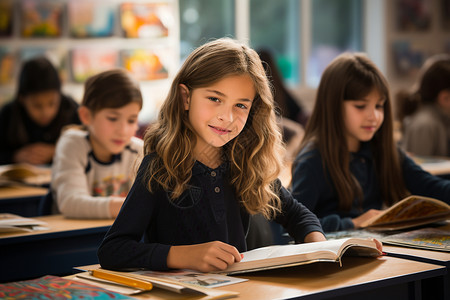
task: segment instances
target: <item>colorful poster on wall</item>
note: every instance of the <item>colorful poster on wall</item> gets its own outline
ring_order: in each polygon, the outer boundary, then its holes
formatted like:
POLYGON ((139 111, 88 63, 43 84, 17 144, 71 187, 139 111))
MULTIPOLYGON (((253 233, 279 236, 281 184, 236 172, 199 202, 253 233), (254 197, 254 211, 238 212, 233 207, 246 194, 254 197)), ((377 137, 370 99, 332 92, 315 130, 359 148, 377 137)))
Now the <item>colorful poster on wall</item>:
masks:
POLYGON ((173 13, 168 3, 137 3, 125 2, 120 5, 120 18, 123 35, 128 38, 156 38, 167 37, 169 34, 169 30, 173 23, 173 13))
POLYGON ((75 82, 81 83, 85 81, 87 78, 100 72, 115 68, 118 66, 119 52, 114 49, 108 49, 103 47, 101 48, 84 48, 72 49, 70 57, 71 62, 72 78, 75 82))
POLYGON ((8 48, 0 48, 0 85, 11 84, 14 80, 14 73, 16 65, 16 56, 14 52, 10 49, 8 48))
POLYGON ((411 41, 407 40, 398 40, 393 43, 392 47, 393 51, 393 59, 396 70, 398 75, 407 76, 413 76, 417 74, 426 59, 431 54, 425 50, 423 46, 411 43, 411 41))
POLYGON ((432 16, 432 0, 396 0, 395 11, 395 19, 397 23, 397 27, 399 31, 425 31, 430 29, 432 16))
POLYGON ((42 0, 23 0, 21 3, 21 33, 23 37, 60 37, 62 32, 62 18, 64 3, 58 1, 42 0))
POLYGON ((57 69, 61 79, 64 82, 68 80, 67 55, 67 50, 64 48, 56 48, 34 47, 25 47, 20 49, 20 63, 21 63, 34 57, 41 56, 45 56, 55 67, 57 69))
POLYGON ((115 5, 109 2, 101 1, 100 2, 88 0, 70 0, 68 3, 69 31, 72 37, 80 38, 93 37, 108 37, 114 35, 115 15, 115 5))
POLYGON ((168 78, 168 70, 166 62, 170 57, 168 55, 168 51, 160 51, 145 49, 128 49, 121 51, 121 56, 122 66, 132 73, 137 80, 144 81, 163 79, 168 78))
POLYGON ((13 4, 12 0, 4 0, 0 2, 0 37, 8 37, 12 35, 13 21, 13 4))

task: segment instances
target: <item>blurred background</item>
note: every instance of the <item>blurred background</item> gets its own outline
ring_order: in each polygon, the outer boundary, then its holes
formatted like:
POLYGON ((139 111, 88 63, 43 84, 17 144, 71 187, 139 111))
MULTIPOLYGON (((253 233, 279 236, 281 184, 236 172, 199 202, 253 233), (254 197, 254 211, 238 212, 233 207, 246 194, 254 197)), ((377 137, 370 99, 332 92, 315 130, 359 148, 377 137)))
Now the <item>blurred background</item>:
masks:
POLYGON ((32 56, 45 55, 57 66, 64 83, 63 91, 77 100, 81 101, 84 80, 95 73, 114 67, 125 67, 140 81, 145 103, 139 120, 146 123, 154 119, 171 83, 173 77, 186 56, 196 47, 211 39, 227 36, 244 41, 256 49, 268 49, 274 54, 276 62, 288 87, 308 111, 312 109, 316 88, 323 70, 332 59, 344 51, 366 52, 388 78, 392 92, 411 87, 417 78, 419 69, 426 58, 437 53, 450 53, 450 0, 171 0, 147 1, 99 0, 0 0, 0 105, 11 99, 15 93, 17 78, 21 63, 32 56))

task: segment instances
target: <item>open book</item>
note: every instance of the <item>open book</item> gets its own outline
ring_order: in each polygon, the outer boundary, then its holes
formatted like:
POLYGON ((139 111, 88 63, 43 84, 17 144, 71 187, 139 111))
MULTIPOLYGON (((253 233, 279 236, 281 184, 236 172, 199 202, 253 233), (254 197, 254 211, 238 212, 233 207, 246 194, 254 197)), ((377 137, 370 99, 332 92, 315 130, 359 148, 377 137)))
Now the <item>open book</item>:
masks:
POLYGON ((13 232, 30 232, 36 230, 47 229, 48 224, 42 221, 30 218, 22 217, 14 214, 6 213, 0 213, 0 233, 13 232))
POLYGON ((228 268, 217 273, 228 274, 236 274, 278 268, 293 266, 318 262, 341 262, 342 255, 365 256, 376 257, 382 254, 376 247, 375 242, 370 239, 352 238, 346 238, 312 243, 282 245, 278 245, 259 248, 241 253, 244 255, 241 261, 232 265, 228 268))
POLYGON ((51 180, 51 171, 49 167, 40 167, 28 164, 12 164, 10 165, 6 165, 0 166, 0 185, 9 185, 13 183, 23 183, 31 185, 42 185, 49 184, 51 180))
POLYGON ((427 197, 413 195, 406 198, 395 204, 381 214, 363 223, 361 227, 366 229, 383 231, 398 230, 429 224, 448 219, 450 219, 450 206, 444 202, 439 200, 427 197))

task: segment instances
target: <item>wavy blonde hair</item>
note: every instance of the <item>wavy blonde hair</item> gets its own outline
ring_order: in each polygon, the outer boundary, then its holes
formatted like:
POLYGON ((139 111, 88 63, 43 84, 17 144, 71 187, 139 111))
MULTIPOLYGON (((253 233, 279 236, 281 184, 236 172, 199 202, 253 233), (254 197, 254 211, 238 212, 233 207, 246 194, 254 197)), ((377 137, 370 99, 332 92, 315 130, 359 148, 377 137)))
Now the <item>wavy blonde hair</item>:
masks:
POLYGON ((255 87, 256 95, 248 119, 241 133, 235 138, 222 147, 223 156, 230 161, 231 174, 230 179, 240 201, 247 211, 251 214, 260 213, 269 218, 274 216, 280 209, 280 200, 277 194, 275 183, 280 171, 283 148, 280 130, 276 121, 272 91, 258 54, 247 46, 229 38, 222 38, 207 43, 194 50, 185 61, 172 83, 169 93, 161 109, 156 123, 147 130, 144 139, 144 154, 157 153, 156 158, 150 162, 147 172, 148 178, 148 187, 150 191, 158 184, 171 193, 171 198, 176 200, 187 188, 192 175, 192 170, 195 160, 192 154, 196 141, 195 134, 188 120, 188 112, 184 107, 179 85, 184 84, 192 90, 210 85, 228 76, 248 74, 251 78, 255 87))

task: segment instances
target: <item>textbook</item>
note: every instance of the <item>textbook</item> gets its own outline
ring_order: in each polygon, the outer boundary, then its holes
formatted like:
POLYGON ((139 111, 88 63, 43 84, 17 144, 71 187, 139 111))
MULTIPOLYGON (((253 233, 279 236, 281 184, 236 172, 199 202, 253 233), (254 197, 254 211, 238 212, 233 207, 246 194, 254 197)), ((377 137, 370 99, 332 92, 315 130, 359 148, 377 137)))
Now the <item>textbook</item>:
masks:
POLYGON ((450 231, 436 228, 422 228, 416 230, 390 235, 382 239, 383 243, 388 244, 416 248, 431 250, 435 250, 439 251, 450 252, 450 231))
POLYGON ((399 230, 410 228, 442 221, 450 218, 450 206, 444 202, 436 199, 427 197, 412 195, 395 204, 379 215, 364 222, 360 227, 364 229, 383 231, 399 230))
POLYGON ((30 218, 22 217, 14 214, 6 213, 0 213, 0 233, 19 232, 31 232, 35 230, 40 230, 47 229, 48 224, 42 221, 30 218))
POLYGON ((4 165, 0 166, 0 185, 10 185, 16 183, 22 183, 30 185, 42 185, 49 184, 51 180, 51 169, 48 167, 40 167, 28 164, 23 163, 21 164, 16 164, 4 165))
POLYGON ((229 275, 250 272, 308 264, 318 262, 337 262, 343 265, 341 260, 344 255, 353 256, 360 256, 377 257, 383 254, 377 249, 374 241, 370 239, 352 238, 346 238, 340 239, 309 243, 281 245, 276 245, 258 248, 243 253, 243 259, 224 270, 216 273, 229 275))

